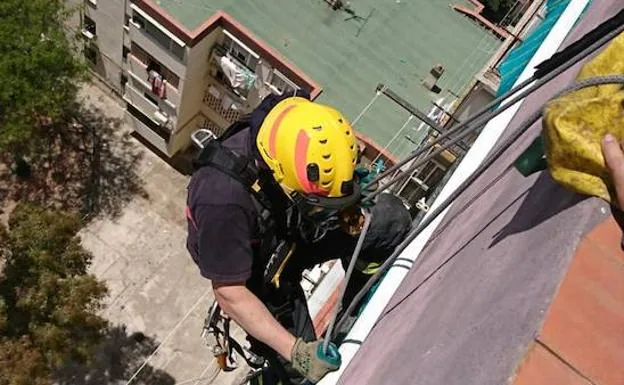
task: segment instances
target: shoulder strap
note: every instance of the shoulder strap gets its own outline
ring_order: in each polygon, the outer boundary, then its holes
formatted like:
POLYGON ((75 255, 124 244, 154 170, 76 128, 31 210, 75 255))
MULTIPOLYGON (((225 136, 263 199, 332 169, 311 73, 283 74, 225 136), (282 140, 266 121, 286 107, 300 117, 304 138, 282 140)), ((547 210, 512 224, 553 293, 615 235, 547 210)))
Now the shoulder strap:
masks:
POLYGON ((197 158, 194 162, 195 169, 206 167, 211 167, 229 176, 240 183, 251 193, 252 197, 256 200, 265 208, 271 208, 271 204, 268 198, 261 190, 261 174, 257 166, 252 158, 241 155, 230 149, 224 146, 218 141, 209 141, 202 150, 197 158))

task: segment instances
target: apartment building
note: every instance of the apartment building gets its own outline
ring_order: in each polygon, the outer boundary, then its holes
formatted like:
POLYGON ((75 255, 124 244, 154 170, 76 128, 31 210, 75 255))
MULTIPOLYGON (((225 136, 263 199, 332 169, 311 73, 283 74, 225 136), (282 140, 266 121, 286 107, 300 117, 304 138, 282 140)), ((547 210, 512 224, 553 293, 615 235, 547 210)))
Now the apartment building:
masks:
MULTIPOLYGON (((472 73, 462 64, 465 58, 484 63, 490 55, 473 49, 483 39, 482 30, 447 6, 434 2, 400 2, 380 3, 375 0, 362 0, 345 7, 336 7, 326 2, 228 0, 66 0, 80 6, 80 20, 75 20, 83 32, 85 54, 98 74, 125 98, 129 107, 128 119, 139 133, 167 155, 172 155, 188 144, 189 131, 199 126, 223 128, 225 124, 254 106, 262 95, 291 88, 310 90, 315 97, 323 89, 318 101, 336 107, 356 123, 356 130, 367 149, 384 150, 407 118, 404 111, 381 98, 374 102, 376 86, 381 82, 398 91, 423 111, 430 110, 432 101, 429 90, 421 86, 421 79, 438 62, 447 67, 440 86, 457 90, 471 79, 472 73)), ((392 150, 390 155, 401 157, 409 153, 414 145, 406 142, 398 151, 392 150)), ((419 137, 410 137, 417 144, 425 133, 421 132, 419 137)))
POLYGON ((253 110, 266 95, 305 90, 314 98, 320 93, 320 87, 300 70, 286 60, 225 12, 217 11, 191 32, 152 2, 140 0, 85 0, 78 4, 85 56, 91 64, 93 71, 121 95, 127 104, 126 119, 134 131, 165 156, 172 156, 188 147, 191 133, 200 128, 209 129, 218 135, 240 116, 253 110))

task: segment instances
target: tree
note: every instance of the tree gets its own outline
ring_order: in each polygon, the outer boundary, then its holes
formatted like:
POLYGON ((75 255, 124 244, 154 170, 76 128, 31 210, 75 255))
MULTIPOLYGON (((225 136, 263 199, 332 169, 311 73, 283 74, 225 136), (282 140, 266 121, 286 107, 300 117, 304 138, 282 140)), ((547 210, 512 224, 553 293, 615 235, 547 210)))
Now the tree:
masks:
POLYGON ((3 266, 0 275, 0 369, 0 385, 48 384, 50 376, 56 369, 69 362, 88 362, 93 350, 101 340, 107 324, 97 313, 102 307, 101 299, 106 295, 106 287, 87 272, 92 256, 82 248, 76 235, 82 224, 78 217, 27 204, 20 204, 14 210, 9 221, 9 229, 0 229, 0 267, 3 266))
POLYGON ((0 5, 0 85, 0 153, 10 152, 16 160, 25 155, 29 155, 41 149, 50 130, 58 129, 74 110, 78 83, 86 77, 87 69, 82 60, 77 58, 65 25, 71 13, 64 0, 1 0, 0 5))

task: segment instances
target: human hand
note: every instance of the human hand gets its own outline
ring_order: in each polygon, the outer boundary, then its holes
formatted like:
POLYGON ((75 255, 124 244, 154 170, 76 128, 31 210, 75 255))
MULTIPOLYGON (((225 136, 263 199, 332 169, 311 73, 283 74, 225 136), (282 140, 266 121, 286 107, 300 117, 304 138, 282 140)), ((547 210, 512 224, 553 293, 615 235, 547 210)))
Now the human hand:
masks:
POLYGON ((291 362, 294 369, 314 384, 321 380, 327 373, 337 370, 341 364, 341 357, 337 347, 332 343, 329 344, 327 352, 323 353, 323 341, 322 339, 311 342, 305 342, 299 337, 294 346, 291 354, 292 360, 291 362))
POLYGON ((624 152, 621 145, 613 135, 607 134, 602 141, 602 152, 607 166, 611 174, 615 188, 617 199, 617 204, 621 209, 624 208, 624 152))

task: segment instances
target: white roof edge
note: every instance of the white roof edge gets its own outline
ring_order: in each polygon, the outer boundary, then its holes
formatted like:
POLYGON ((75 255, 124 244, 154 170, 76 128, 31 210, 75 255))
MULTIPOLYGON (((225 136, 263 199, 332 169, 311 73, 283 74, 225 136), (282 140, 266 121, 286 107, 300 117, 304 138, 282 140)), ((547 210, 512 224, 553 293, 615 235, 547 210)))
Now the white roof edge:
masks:
MULTIPOLYGON (((350 341, 341 345, 339 349, 342 357, 342 364, 339 370, 328 374, 317 384, 322 385, 332 385, 336 384, 347 367, 374 326, 389 301, 407 274, 407 270, 403 268, 391 268, 382 281, 345 340, 350 341)), ((485 127, 456 170, 432 205, 429 214, 433 211, 475 171, 495 145, 517 112, 524 100, 522 100, 490 121, 485 127)), ((568 6, 531 59, 514 85, 515 86, 528 79, 533 75, 535 66, 553 55, 559 48, 568 34, 582 14, 590 0, 571 0, 568 6)), ((432 222, 401 254, 401 265, 405 266, 406 260, 416 261, 434 231, 447 213, 448 208, 432 222)))
POLYGON ((186 43, 179 38, 165 27, 159 23, 144 11, 135 4, 131 3, 130 8, 138 13, 148 21, 155 26, 170 38, 177 44, 182 47, 186 47, 186 43))

